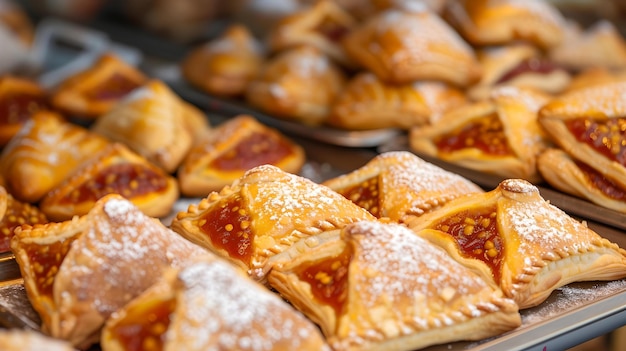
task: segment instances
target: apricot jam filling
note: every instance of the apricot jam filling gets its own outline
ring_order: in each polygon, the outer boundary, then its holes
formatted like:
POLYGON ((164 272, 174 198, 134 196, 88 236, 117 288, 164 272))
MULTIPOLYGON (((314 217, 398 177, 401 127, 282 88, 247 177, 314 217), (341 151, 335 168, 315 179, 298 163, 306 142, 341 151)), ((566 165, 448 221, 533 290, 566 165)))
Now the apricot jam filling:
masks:
POLYGON ((142 165, 125 163, 120 163, 108 167, 86 182, 59 201, 61 204, 70 203, 77 203, 87 201, 96 201, 105 195, 115 193, 119 194, 127 198, 135 197, 147 194, 151 192, 156 192, 163 191, 167 186, 167 179, 153 170, 146 168, 142 165))
POLYGON ((373 177, 355 186, 339 190, 338 192, 354 203, 370 212, 370 213, 380 219, 379 188, 379 181, 378 177, 373 177))
POLYGON ((222 200, 218 203, 199 220, 198 226, 203 232, 207 234, 215 247, 225 250, 231 258, 235 258, 249 265, 251 260, 252 252, 252 243, 254 238, 254 234, 251 227, 251 216, 243 206, 243 200, 238 194, 236 197, 232 197, 222 200))
POLYGON ((503 126, 496 113, 489 115, 474 121, 450 133, 441 136, 435 139, 435 143, 440 153, 450 153, 469 148, 475 148, 487 154, 497 156, 505 156, 513 154, 506 139, 503 126))
POLYGON ((25 224, 31 225, 41 223, 39 224, 47 223, 48 221, 45 215, 35 207, 27 203, 23 203, 15 200, 13 198, 9 198, 5 214, 0 222, 0 253, 6 252, 10 251, 10 241, 13 236, 15 228, 20 225, 25 224))
POLYGON ((170 322, 170 316, 173 312, 177 302, 173 299, 161 301, 150 301, 151 303, 146 306, 134 306, 136 309, 128 311, 127 317, 118 323, 111 331, 112 337, 120 343, 125 351, 162 351, 165 338, 165 333, 169 326, 170 322))
POLYGON ((276 165, 280 160, 293 153, 289 144, 285 141, 273 135, 262 133, 253 133, 242 141, 234 148, 221 155, 212 161, 208 168, 217 168, 223 170, 247 170, 263 164, 272 164, 276 165))
POLYGON ((452 236, 457 243, 461 251, 462 256, 480 260, 486 263, 491 270, 496 281, 500 280, 501 265, 503 257, 503 242, 498 232, 497 225, 496 209, 495 207, 487 211, 476 212, 465 210, 447 218, 433 227, 433 229, 439 230, 452 236))
POLYGON ((582 118, 566 121, 567 128, 578 141, 585 143, 595 150, 609 159, 618 163, 626 167, 626 118, 612 118, 605 121, 599 121, 582 118))
POLYGON ((31 264, 32 271, 37 290, 41 296, 52 298, 53 285, 55 277, 58 272, 59 268, 68 252, 72 243, 76 238, 76 236, 64 240, 55 242, 49 245, 27 244, 23 247, 27 253, 28 259, 31 264))
POLYGON ((348 245, 338 256, 318 262, 313 263, 309 266, 301 267, 295 272, 301 281, 307 282, 310 285, 311 291, 316 301, 329 306, 335 311, 336 315, 340 315, 343 311, 348 292, 348 281, 349 265, 353 255, 353 251, 348 245))
POLYGON ((539 58, 530 58, 523 61, 500 77, 500 79, 495 83, 498 84, 503 83, 513 79, 518 76, 527 73, 548 74, 561 68, 553 62, 545 59, 539 58))
POLYGON ((116 100, 121 98, 140 86, 138 83, 127 78, 121 74, 114 74, 95 88, 85 94, 88 98, 96 100, 116 100))
POLYGON ((29 94, 9 94, 0 98, 0 125, 11 125, 20 124, 24 122, 37 111, 48 109, 48 104, 44 96, 33 95, 29 94))
POLYGON ((581 171, 585 176, 593 185, 596 188, 608 197, 620 201, 626 201, 626 189, 625 189, 615 182, 605 177, 599 172, 594 169, 588 165, 584 163, 576 161, 576 164, 581 171))

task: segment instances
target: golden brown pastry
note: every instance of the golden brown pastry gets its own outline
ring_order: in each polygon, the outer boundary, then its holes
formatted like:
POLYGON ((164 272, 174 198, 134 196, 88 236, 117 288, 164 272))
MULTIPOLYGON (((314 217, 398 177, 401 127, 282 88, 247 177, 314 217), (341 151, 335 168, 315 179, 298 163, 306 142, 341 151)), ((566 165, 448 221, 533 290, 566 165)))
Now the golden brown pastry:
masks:
POLYGON ((158 220, 147 216, 129 201, 116 194, 110 194, 100 199, 88 214, 75 217, 69 221, 30 226, 22 226, 16 229, 11 245, 22 275, 29 300, 42 319, 42 329, 51 336, 65 340, 80 348, 86 347, 99 340, 100 330, 107 318, 156 282, 166 268, 182 266, 195 256, 204 255, 206 251, 184 239, 166 227, 158 220))
POLYGON ((613 280, 626 277, 626 251, 620 248, 542 198, 537 188, 526 181, 518 179, 509 179, 500 183, 498 187, 490 192, 462 197, 451 201, 441 208, 417 218, 408 226, 423 237, 443 248, 457 260, 499 285, 506 296, 515 300, 522 310, 542 303, 556 288, 578 281, 613 280))
POLYGON ((142 157, 133 152, 122 144, 113 143, 79 167, 70 177, 53 189, 43 197, 39 204, 40 209, 52 220, 57 222, 69 220, 74 216, 81 216, 89 212, 99 198, 109 194, 120 194, 130 201, 149 217, 163 217, 169 214, 175 202, 179 196, 178 184, 176 179, 142 157))
POLYGON ((367 20, 355 28, 346 35, 343 42, 346 51, 351 58, 386 82, 400 84, 412 83, 417 80, 440 80, 460 86, 467 86, 475 82, 480 78, 481 70, 473 50, 453 29, 436 14, 426 11, 403 11, 392 9, 383 12, 367 20))
POLYGON ((110 139, 127 145, 130 149, 146 158, 169 173, 174 172, 187 154, 197 138, 202 138, 209 130, 208 121, 200 110, 180 98, 163 82, 155 79, 150 81, 126 97, 108 113, 98 118, 91 128, 91 130, 110 139), (188 121, 196 122, 203 120, 207 121, 204 126, 192 125, 188 121))
POLYGON ((269 282, 279 293, 319 325, 334 350, 416 350, 432 345, 462 340, 477 340, 503 333, 522 325, 517 305, 511 300, 503 297, 501 290, 485 281, 477 274, 452 259, 449 255, 400 224, 388 224, 371 221, 362 221, 345 226, 340 232, 340 240, 329 241, 294 257, 291 261, 276 266, 269 274, 269 282))
POLYGON ((299 240, 314 242, 321 239, 318 235, 328 230, 342 227, 349 223, 361 220, 374 218, 369 212, 327 187, 313 182, 306 178, 285 172, 274 166, 264 165, 251 169, 231 185, 225 187, 219 192, 213 192, 197 204, 178 214, 171 224, 172 229, 191 241, 219 254, 243 269, 255 280, 263 281, 268 270, 271 269, 273 256, 287 249, 299 240))
POLYGON ((247 27, 240 24, 234 24, 227 28, 225 32, 218 37, 200 46, 193 48, 181 63, 182 75, 191 84, 207 93, 219 96, 238 96, 243 94, 248 84, 258 73, 265 58, 261 44, 250 32, 247 27))
POLYGON ((427 162, 409 152, 403 151, 383 153, 375 157, 363 166, 349 173, 327 180, 321 184, 331 188, 370 212, 379 219, 384 217, 397 222, 404 222, 409 218, 420 215, 438 208, 454 198, 467 194, 483 192, 480 187, 459 175, 447 171, 433 164, 427 162))
POLYGON ((16 329, 0 329, 0 343, 3 351, 40 351, 44 350, 49 351, 76 351, 68 342, 52 338, 41 333, 31 330, 14 328, 16 329))
POLYGON ((93 120, 109 111, 126 95, 146 82, 147 77, 137 69, 111 53, 105 53, 90 67, 67 78, 51 93, 51 103, 54 108, 74 117, 89 120, 93 120))
POLYGON ((15 228, 23 224, 33 225, 39 223, 41 224, 49 222, 44 213, 36 206, 16 200, 14 197, 7 193, 4 187, 0 186, 0 253, 10 252, 10 241, 14 234, 15 228))
POLYGON ((251 81, 246 91, 246 100, 253 106, 275 117, 302 122, 309 125, 319 125, 326 121, 333 101, 344 87, 346 80, 346 76, 340 68, 324 54, 320 50, 310 46, 301 46, 283 51, 267 61, 256 78, 251 81))
POLYGON ((54 112, 48 111, 39 111, 31 117, 3 150, 0 156, 0 171, 6 182, 7 190, 19 200, 32 203, 37 202, 49 191, 60 183, 83 162, 105 147, 110 141, 76 124, 70 123, 54 112))
POLYGON ((386 83, 370 72, 361 72, 349 80, 346 86, 334 102, 328 123, 333 126, 349 130, 363 130, 389 128, 398 128, 407 130, 412 127, 428 124, 435 121, 445 112, 455 107, 465 104, 467 100, 463 91, 446 83, 434 81, 422 81, 398 85, 386 83))
POLYGON ((588 88, 596 85, 600 85, 622 81, 626 81, 626 69, 613 71, 606 68, 598 67, 584 69, 571 77, 572 78, 566 89, 561 93, 565 94, 578 89, 588 88))
POLYGON ((213 191, 217 191, 244 175, 247 170, 265 164, 270 164, 276 166, 286 172, 297 174, 303 165, 306 157, 303 148, 275 129, 262 124, 253 117, 248 115, 238 115, 214 128, 210 136, 190 150, 177 172, 177 176, 182 195, 193 197, 204 197, 213 191))
POLYGON ((323 53, 327 55, 340 64, 349 67, 354 67, 354 62, 347 56, 341 43, 343 37, 357 25, 357 20, 334 1, 328 0, 323 0, 283 18, 273 27, 267 38, 269 49, 274 52, 282 51, 299 45, 309 45, 317 48, 323 53))
POLYGON ((36 111, 49 109, 46 91, 37 83, 28 79, 15 76, 6 75, 0 78, 0 148, 7 144, 12 137, 19 131, 24 124, 36 111))
POLYGON ((449 1, 445 17, 470 44, 477 46, 500 45, 521 41, 527 42, 544 49, 548 49, 562 43, 566 22, 563 16, 555 6, 549 2, 541 0, 501 0, 497 1, 485 0, 459 0, 457 1, 449 1))
POLYGON ((418 154, 428 155, 454 164, 506 178, 520 178, 535 182, 540 179, 536 166, 536 156, 550 144, 537 121, 537 111, 550 100, 547 95, 533 89, 507 86, 493 91, 490 99, 477 102, 454 109, 445 114, 440 120, 431 125, 413 128, 410 132, 409 141, 411 150, 418 154))
POLYGON ((143 345, 143 350, 179 350, 192 351, 215 350, 261 350, 274 351, 306 350, 315 351, 330 350, 317 327, 276 295, 263 286, 251 280, 240 270, 214 255, 201 257, 182 269, 169 269, 164 278, 128 304, 108 321, 103 331, 101 344, 103 351, 117 351, 134 349, 132 345, 143 345))

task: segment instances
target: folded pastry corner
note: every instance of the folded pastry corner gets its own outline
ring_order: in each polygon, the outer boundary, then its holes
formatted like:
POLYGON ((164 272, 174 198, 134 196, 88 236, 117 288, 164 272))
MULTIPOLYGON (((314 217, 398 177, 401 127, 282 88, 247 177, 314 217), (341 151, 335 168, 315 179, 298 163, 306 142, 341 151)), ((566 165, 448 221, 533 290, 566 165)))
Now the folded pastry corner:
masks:
POLYGON ((43 87, 39 85, 36 81, 14 75, 5 74, 0 79, 0 147, 5 146, 15 134, 17 134, 26 121, 37 111, 50 109, 48 98, 48 94, 43 87))
POLYGON ((28 203, 17 200, 11 194, 7 193, 4 187, 0 185, 0 253, 10 252, 10 242, 14 234, 15 228, 24 224, 30 225, 47 223, 48 219, 44 213, 36 206, 28 203))

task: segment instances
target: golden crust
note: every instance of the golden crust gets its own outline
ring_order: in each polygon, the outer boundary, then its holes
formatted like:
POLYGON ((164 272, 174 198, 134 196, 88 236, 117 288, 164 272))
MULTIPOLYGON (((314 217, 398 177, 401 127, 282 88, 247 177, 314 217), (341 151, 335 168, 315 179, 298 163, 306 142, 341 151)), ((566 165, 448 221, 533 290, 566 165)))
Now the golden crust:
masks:
POLYGON ((571 81, 567 88, 561 93, 566 94, 574 90, 588 88, 596 85, 600 85, 622 81, 626 81, 626 69, 624 70, 613 71, 602 67, 586 68, 573 76, 571 81))
POLYGON ((10 242, 14 234, 15 228, 24 224, 29 225, 48 223, 48 219, 42 211, 37 206, 17 200, 12 195, 7 193, 5 188, 0 185, 0 253, 10 252, 10 242))
POLYGON ((3 347, 3 351, 39 351, 43 350, 52 351, 76 351, 70 344, 61 340, 55 339, 38 332, 32 330, 12 328, 14 329, 0 329, 0 343, 3 347))
POLYGON ((32 80, 16 76, 4 75, 0 80, 0 108, 3 115, 0 124, 0 147, 6 145, 10 140, 21 128, 24 124, 36 111, 49 109, 47 93, 39 84, 32 80))

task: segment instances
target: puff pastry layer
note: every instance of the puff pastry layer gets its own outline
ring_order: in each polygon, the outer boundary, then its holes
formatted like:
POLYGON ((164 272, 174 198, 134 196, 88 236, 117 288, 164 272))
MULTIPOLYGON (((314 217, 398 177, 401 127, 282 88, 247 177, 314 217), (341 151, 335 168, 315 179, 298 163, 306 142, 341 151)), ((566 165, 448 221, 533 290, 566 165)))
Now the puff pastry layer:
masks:
POLYGON ((0 78, 0 147, 6 145, 9 141, 21 128, 24 124, 36 111, 49 109, 47 93, 40 85, 31 80, 15 76, 6 75, 0 78))
POLYGON ((13 329, 0 329, 0 343, 3 347, 3 351, 39 351, 43 350, 52 351, 75 351, 75 349, 68 343, 61 340, 55 339, 32 330, 20 329, 15 328, 13 329))

